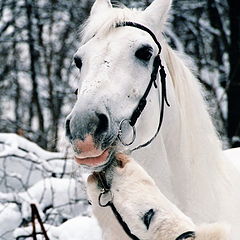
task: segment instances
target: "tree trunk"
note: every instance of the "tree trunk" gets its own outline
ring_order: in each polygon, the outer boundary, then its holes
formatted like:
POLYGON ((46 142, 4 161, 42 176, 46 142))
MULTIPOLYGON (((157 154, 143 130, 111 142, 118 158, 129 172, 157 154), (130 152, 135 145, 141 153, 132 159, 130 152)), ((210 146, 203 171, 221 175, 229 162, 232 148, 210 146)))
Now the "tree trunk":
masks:
POLYGON ((34 45, 33 31, 32 24, 33 24, 32 19, 33 15, 32 10, 32 6, 33 2, 30 1, 32 0, 25 0, 26 7, 27 13, 27 19, 28 43, 30 58, 30 70, 32 85, 32 95, 30 105, 30 114, 29 112, 30 117, 28 118, 30 119, 29 123, 31 127, 31 121, 34 113, 33 110, 33 103, 36 107, 36 110, 38 119, 39 133, 38 141, 39 145, 45 148, 47 144, 44 135, 44 119, 42 111, 42 107, 41 107, 38 93, 38 89, 37 76, 35 63, 36 61, 36 51, 34 45))
POLYGON ((230 45, 229 50, 230 72, 229 78, 228 101, 228 137, 231 139, 232 147, 236 147, 240 146, 240 7, 239 0, 228 0, 229 8, 230 30, 230 45))
POLYGON ((224 40, 225 38, 225 45, 227 48, 227 44, 228 44, 226 39, 225 32, 220 30, 221 29, 223 29, 221 21, 221 18, 218 12, 216 5, 215 0, 208 0, 208 8, 207 6, 210 23, 213 28, 217 30, 217 29, 222 33, 220 39, 218 35, 214 34, 213 33, 212 48, 212 58, 217 62, 218 66, 221 66, 223 64, 222 59, 223 52, 220 45, 223 38, 224 40))
MULTIPOLYGON (((17 44, 14 40, 12 45, 13 51, 13 60, 12 64, 13 80, 15 87, 14 101, 15 115, 15 121, 16 123, 15 128, 15 132, 18 133, 20 129, 19 130, 19 126, 21 126, 20 108, 21 90, 18 74, 18 61, 19 57, 17 48, 17 44)), ((16 1, 13 1, 12 7, 13 15, 13 24, 14 30, 13 39, 16 39, 16 34, 17 30, 16 25, 16 18, 15 20, 16 12, 16 1)))

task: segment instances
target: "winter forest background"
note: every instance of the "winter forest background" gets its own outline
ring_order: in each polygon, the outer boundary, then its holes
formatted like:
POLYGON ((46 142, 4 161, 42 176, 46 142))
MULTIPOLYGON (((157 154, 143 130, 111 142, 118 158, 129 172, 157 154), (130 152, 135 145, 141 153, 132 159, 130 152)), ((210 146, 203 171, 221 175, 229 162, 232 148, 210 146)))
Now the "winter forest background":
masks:
MULTIPOLYGON (((79 216, 88 216, 87 203, 84 192, 79 190, 81 179, 77 174, 70 159, 67 146, 60 141, 64 133, 64 120, 76 100, 74 93, 77 84, 78 72, 73 63, 73 56, 79 45, 79 27, 88 16, 93 0, 0 0, 0 239, 27 239, 32 230, 27 229, 31 224, 31 210, 29 206, 30 201, 36 203, 43 219, 50 226, 59 225, 69 219, 79 216), (64 192, 68 191, 66 198, 62 197, 64 192), (61 196, 59 203, 56 196, 61 196), (16 135, 2 133, 16 133, 16 135), (14 229, 14 237, 11 237, 14 229)), ((189 55, 195 63, 195 71, 206 90, 206 95, 215 124, 223 141, 225 147, 235 147, 240 146, 240 19, 239 4, 237 0, 174 0, 172 14, 169 19, 169 26, 165 33, 172 47, 189 55)), ((151 1, 145 0, 122 0, 121 2, 130 7, 147 7, 151 1)), ((55 229, 51 239, 59 232, 55 229)), ((67 240, 65 236, 61 239, 67 240)))

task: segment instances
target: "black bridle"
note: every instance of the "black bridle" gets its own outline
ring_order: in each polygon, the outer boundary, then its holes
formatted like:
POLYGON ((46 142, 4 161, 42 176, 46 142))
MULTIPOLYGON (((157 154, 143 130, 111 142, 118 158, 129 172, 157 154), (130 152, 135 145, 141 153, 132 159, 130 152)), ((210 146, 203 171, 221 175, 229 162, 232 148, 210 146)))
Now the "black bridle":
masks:
POLYGON ((125 26, 138 28, 148 33, 152 38, 157 45, 158 47, 158 53, 155 57, 153 63, 153 68, 148 86, 147 87, 137 106, 133 112, 130 118, 131 119, 123 119, 120 123, 118 137, 123 145, 128 146, 132 144, 134 142, 136 135, 135 125, 137 121, 144 109, 147 103, 147 98, 153 85, 156 89, 157 88, 157 84, 156 82, 158 73, 160 67, 161 90, 162 88, 161 103, 161 107, 159 123, 156 132, 152 138, 143 144, 140 145, 129 151, 132 151, 130 152, 137 150, 146 146, 150 144, 155 138, 158 134, 160 130, 163 121, 164 109, 164 103, 166 103, 168 107, 169 106, 170 106, 167 99, 166 86, 166 74, 164 68, 164 67, 161 62, 160 56, 161 50, 162 48, 155 35, 151 30, 144 26, 140 24, 133 22, 122 22, 117 24, 116 23, 116 27, 125 27, 125 26), (133 129, 133 138, 131 142, 127 143, 125 143, 122 139, 122 125, 126 120, 133 129))

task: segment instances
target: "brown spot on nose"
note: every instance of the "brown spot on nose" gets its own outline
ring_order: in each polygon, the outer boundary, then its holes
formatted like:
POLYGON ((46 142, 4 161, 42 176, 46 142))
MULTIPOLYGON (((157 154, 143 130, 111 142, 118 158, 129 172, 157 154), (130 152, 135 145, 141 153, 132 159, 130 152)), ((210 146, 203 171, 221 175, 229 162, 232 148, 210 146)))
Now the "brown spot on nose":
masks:
POLYGON ((73 144, 73 148, 74 150, 77 154, 77 156, 81 158, 92 157, 100 155, 102 152, 102 150, 101 149, 97 149, 95 145, 93 137, 91 135, 87 135, 83 141, 79 139, 74 140, 73 144))

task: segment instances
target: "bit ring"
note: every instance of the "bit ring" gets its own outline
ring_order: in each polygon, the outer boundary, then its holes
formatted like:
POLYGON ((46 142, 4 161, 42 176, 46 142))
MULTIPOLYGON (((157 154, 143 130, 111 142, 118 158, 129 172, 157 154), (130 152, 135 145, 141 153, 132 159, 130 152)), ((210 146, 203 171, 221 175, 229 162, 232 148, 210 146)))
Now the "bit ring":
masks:
POLYGON ((113 194, 110 190, 106 191, 104 188, 102 192, 101 190, 98 200, 98 202, 100 207, 106 207, 110 205, 112 203, 113 199, 113 194), (109 199, 104 205, 103 201, 104 202, 102 199, 103 196, 110 198, 109 199))
POLYGON ((135 126, 131 126, 130 121, 131 123, 130 119, 124 119, 120 122, 119 126, 118 137, 121 143, 125 146, 130 146, 135 141, 136 137, 136 130, 135 126), (122 137, 122 127, 125 122, 128 122, 129 124, 132 128, 133 135, 132 140, 128 143, 124 142, 123 138, 122 137))

